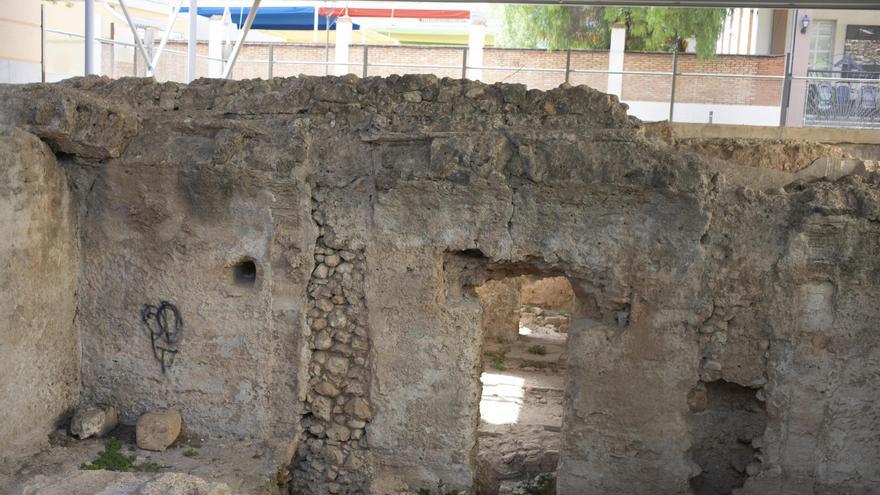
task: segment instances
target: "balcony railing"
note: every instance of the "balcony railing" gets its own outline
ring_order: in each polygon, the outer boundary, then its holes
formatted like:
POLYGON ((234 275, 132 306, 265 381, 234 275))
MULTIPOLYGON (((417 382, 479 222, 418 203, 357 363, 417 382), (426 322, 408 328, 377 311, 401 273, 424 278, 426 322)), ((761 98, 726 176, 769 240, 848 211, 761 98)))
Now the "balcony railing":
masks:
POLYGON ((807 75, 804 117, 804 126, 819 127, 880 127, 880 72, 848 71, 822 71, 810 70, 807 75))

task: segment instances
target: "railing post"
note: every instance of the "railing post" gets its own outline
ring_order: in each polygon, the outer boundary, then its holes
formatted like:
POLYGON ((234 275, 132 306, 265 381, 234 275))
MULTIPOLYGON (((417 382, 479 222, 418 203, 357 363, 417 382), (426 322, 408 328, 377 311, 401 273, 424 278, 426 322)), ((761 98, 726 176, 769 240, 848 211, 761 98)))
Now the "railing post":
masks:
POLYGON ((782 92, 780 106, 780 127, 785 127, 786 122, 791 86, 791 53, 787 53, 786 58, 784 72, 783 90, 782 92))
POLYGON ((567 85, 569 82, 570 76, 571 54, 571 49, 569 48, 566 53, 565 73, 565 77, 564 81, 567 85))
POLYGON ((188 15, 189 29, 187 43, 187 84, 195 80, 197 72, 197 43, 198 19, 197 0, 189 0, 189 6, 188 15))
POLYGON ((41 54, 40 56, 41 70, 41 82, 46 83, 45 47, 46 43, 45 30, 45 19, 44 6, 41 2, 40 9, 40 33, 41 37, 40 44, 40 50, 41 54))
POLYGON ((330 21, 330 17, 325 17, 325 36, 324 59, 324 74, 325 76, 329 75, 329 39, 330 21))
POLYGON ((462 69, 461 78, 466 80, 467 76, 467 68, 468 52, 468 48, 464 46, 462 53, 462 69))
POLYGON ((85 15, 84 38, 84 76, 96 74, 94 61, 95 59, 94 47, 95 41, 94 4, 94 0, 85 0, 84 15, 85 15))
POLYGON ((273 77, 274 54, 274 45, 270 44, 268 48, 268 78, 270 81, 273 77))
POLYGON ((116 51, 115 34, 115 23, 110 22, 110 38, 111 42, 110 47, 110 61, 109 76, 112 78, 116 78, 115 71, 116 60, 115 55, 116 51))
POLYGON ((362 78, 366 78, 368 75, 368 45, 364 44, 363 46, 362 69, 362 78))
POLYGON ((670 124, 673 122, 674 112, 674 108, 676 87, 677 67, 677 39, 673 48, 672 61, 671 91, 670 95, 669 116, 668 120, 670 124))
POLYGON ((152 27, 144 27, 144 36, 143 45, 145 49, 145 53, 148 58, 144 61, 146 66, 145 72, 145 77, 150 77, 154 76, 155 68, 152 64, 153 54, 155 44, 154 31, 152 27))

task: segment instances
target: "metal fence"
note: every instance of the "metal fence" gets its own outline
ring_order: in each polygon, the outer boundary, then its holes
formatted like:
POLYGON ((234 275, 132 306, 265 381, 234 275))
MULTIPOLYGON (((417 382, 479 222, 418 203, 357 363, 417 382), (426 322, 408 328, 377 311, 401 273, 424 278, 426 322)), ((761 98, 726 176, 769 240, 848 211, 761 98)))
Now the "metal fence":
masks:
MULTIPOLYGON (((394 62, 374 60, 372 53, 390 48, 382 46, 356 45, 351 46, 352 57, 360 60, 339 64, 330 59, 331 45, 310 48, 324 52, 309 59, 277 57, 276 45, 263 43, 259 56, 239 57, 231 74, 232 78, 268 78, 307 74, 312 75, 333 74, 340 65, 347 67, 346 71, 363 76, 415 73, 430 73, 442 77, 477 78, 485 82, 519 82, 536 87, 535 79, 540 75, 542 90, 564 83, 586 84, 607 92, 615 77, 619 78, 618 91, 622 100, 630 104, 630 112, 646 120, 660 120, 749 124, 784 125, 793 84, 806 87, 802 124, 818 126, 877 127, 876 93, 869 89, 877 80, 846 79, 851 91, 844 98, 840 77, 812 75, 808 76, 792 76, 788 59, 781 74, 775 75, 728 73, 687 72, 679 69, 679 56, 673 52, 668 70, 637 71, 584 68, 573 62, 572 51, 566 51, 556 66, 527 66, 473 65, 468 63, 468 49, 464 47, 443 47, 460 55, 440 61, 427 60, 423 63, 394 62), (730 107, 727 118, 721 118, 712 105, 730 107), (760 105, 754 103, 756 93, 766 94, 760 105), (828 87, 833 88, 829 108, 828 87), (744 95, 740 102, 735 95, 744 95)), ((145 66, 134 43, 99 37, 101 47, 101 73, 112 77, 145 76, 145 66)), ((163 51, 154 76, 157 80, 185 82, 186 51, 173 48, 174 42, 163 51)), ((46 29, 43 36, 55 37, 47 44, 63 46, 66 41, 80 46, 70 52, 74 60, 82 51, 83 36, 77 33, 46 29)), ((210 57, 203 51, 197 55, 196 71, 200 77, 218 74, 226 62, 225 57, 210 57)), ((45 72, 50 80, 77 74, 46 67, 45 72)), ((160 47, 148 42, 146 49, 151 58, 160 47)))
POLYGON ((808 126, 835 127, 865 127, 880 128, 880 72, 850 71, 810 71, 807 78, 804 117, 804 124, 808 126))

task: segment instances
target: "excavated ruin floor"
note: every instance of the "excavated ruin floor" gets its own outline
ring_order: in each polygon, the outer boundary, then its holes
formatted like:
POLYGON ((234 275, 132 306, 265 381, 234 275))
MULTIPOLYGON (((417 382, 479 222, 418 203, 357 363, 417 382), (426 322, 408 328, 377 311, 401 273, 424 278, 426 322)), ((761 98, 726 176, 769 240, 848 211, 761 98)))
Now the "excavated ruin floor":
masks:
POLYGON ((226 441, 216 440, 206 442, 201 439, 183 435, 165 452, 156 452, 139 449, 135 446, 134 428, 130 426, 119 426, 106 437, 80 440, 70 436, 65 429, 59 429, 50 437, 51 445, 37 454, 15 463, 0 464, 0 494, 68 495, 72 494, 103 493, 102 488, 112 488, 112 484, 119 484, 119 492, 112 491, 108 493, 127 493, 125 489, 140 480, 145 480, 169 473, 182 473, 195 476, 209 482, 228 486, 230 494, 259 493, 278 466, 264 456, 268 448, 260 442, 242 439, 226 441), (127 456, 134 456, 134 465, 156 464, 146 472, 118 472, 81 470, 80 465, 94 461, 110 438, 116 437, 123 443, 121 452, 127 456))
POLYGON ((560 436, 564 392, 565 348, 567 334, 562 332, 568 324, 568 314, 538 308, 522 308, 519 337, 511 343, 485 342, 483 372, 481 378, 483 386, 480 408, 481 417, 478 445, 478 494, 509 494, 517 481, 534 478, 537 474, 555 472, 559 458, 560 436))

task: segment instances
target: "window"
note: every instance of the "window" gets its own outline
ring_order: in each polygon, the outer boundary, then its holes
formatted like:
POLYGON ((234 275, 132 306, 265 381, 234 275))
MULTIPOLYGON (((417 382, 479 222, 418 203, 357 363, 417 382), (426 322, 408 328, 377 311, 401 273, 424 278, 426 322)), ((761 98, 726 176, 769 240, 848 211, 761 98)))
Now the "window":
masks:
POLYGON ((833 65, 834 43, 834 39, 836 28, 836 21, 830 20, 817 20, 812 22, 812 29, 810 41, 809 64, 809 69, 814 70, 831 70, 833 65))

